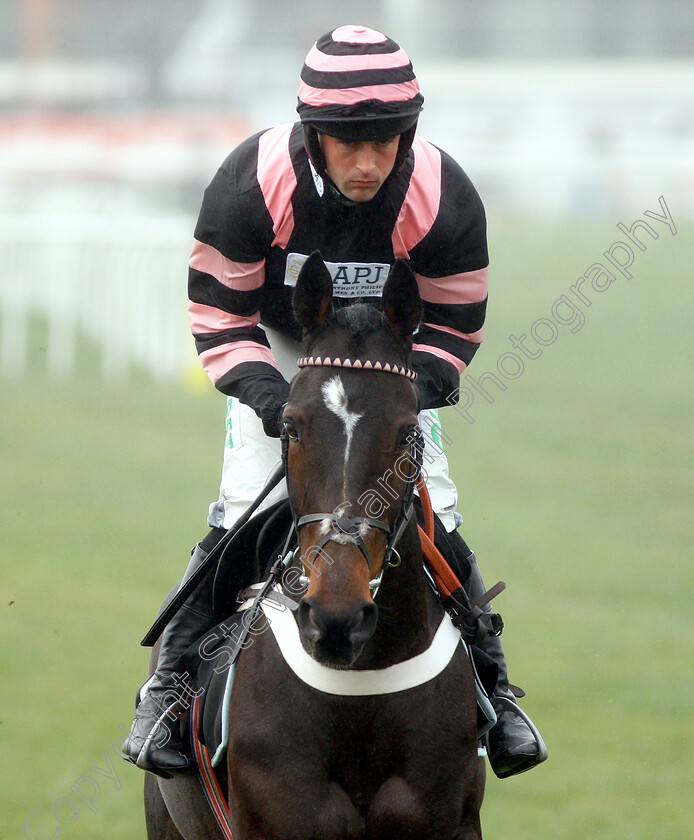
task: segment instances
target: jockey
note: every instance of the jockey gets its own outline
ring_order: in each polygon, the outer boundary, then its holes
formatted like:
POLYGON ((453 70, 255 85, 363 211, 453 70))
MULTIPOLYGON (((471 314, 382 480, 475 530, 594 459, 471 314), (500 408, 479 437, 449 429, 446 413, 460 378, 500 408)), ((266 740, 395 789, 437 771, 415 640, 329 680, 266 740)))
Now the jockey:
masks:
MULTIPOLYGON (((457 491, 448 474, 437 409, 455 402, 460 376, 478 349, 486 307, 488 262, 484 208, 470 180, 451 157, 415 134, 423 99, 408 55, 389 37, 363 26, 342 26, 319 39, 307 55, 301 74, 297 112, 301 121, 263 131, 247 139, 229 155, 206 190, 194 238, 189 271, 190 322, 202 364, 216 387, 228 397, 227 432, 219 500, 209 507, 210 534, 194 548, 184 581, 199 567, 211 549, 255 499, 280 461, 281 416, 301 351, 301 331, 292 314, 292 293, 298 272, 306 257, 318 249, 333 277, 335 307, 380 296, 390 265, 399 257, 408 260, 416 276, 425 314, 415 338, 411 363, 417 373, 427 483, 434 508, 463 566, 472 568, 465 587, 472 602, 486 591, 474 556, 456 530, 463 520, 456 511, 457 491)), ((175 667, 180 654, 212 626, 212 571, 198 584, 163 633, 156 672, 140 693, 135 720, 123 747, 123 757, 146 770, 168 776, 195 768, 174 731, 160 737, 179 703, 175 667)), ((493 701, 498 721, 488 734, 487 750, 492 769, 501 778, 529 769, 547 757, 545 749, 511 691, 499 637, 487 635, 482 647, 498 666, 499 678, 493 701)), ((287 495, 284 481, 265 499, 261 510, 287 495)))

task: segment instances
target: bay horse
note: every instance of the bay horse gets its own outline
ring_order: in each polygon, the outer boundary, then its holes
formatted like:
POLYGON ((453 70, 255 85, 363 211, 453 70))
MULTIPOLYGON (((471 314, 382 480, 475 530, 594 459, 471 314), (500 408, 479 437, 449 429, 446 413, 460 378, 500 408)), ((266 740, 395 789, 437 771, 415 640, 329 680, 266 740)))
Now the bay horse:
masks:
MULTIPOLYGON (((304 331, 304 349, 283 416, 288 492, 296 529, 304 590, 295 610, 265 610, 272 632, 259 633, 238 660, 229 711, 229 735, 225 777, 234 840, 481 840, 480 812, 485 782, 484 760, 478 757, 476 691, 473 672, 458 634, 437 668, 432 665, 433 652, 447 632, 447 616, 427 580, 412 502, 412 483, 418 468, 416 456, 418 397, 409 365, 413 334, 421 319, 421 304, 415 279, 407 263, 398 260, 391 269, 378 307, 363 302, 335 310, 331 277, 318 253, 304 263, 294 293, 294 312, 304 331), (281 640, 279 624, 298 639, 281 640)), ((166 781, 147 777, 149 840, 216 840, 222 836, 208 812, 198 827, 190 808, 197 808, 194 777, 166 781)))

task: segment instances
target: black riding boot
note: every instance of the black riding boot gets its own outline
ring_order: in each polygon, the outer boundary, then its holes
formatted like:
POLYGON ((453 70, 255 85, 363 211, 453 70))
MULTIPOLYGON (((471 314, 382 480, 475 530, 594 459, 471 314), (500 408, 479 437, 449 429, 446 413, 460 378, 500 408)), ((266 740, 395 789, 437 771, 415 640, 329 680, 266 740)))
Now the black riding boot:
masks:
MULTIPOLYGON (((214 577, 214 568, 204 577, 169 623, 163 633, 156 671, 138 693, 136 715, 129 734, 122 746, 122 757, 143 769, 165 778, 194 770, 197 764, 184 752, 180 732, 180 718, 190 704, 190 695, 186 693, 187 677, 176 672, 177 663, 182 653, 212 626, 212 592, 214 577)), ((198 544, 193 552, 182 582, 186 581, 205 559, 208 554, 198 544)))
MULTIPOLYGON (((542 738, 530 719, 519 707, 509 684, 506 661, 499 636, 486 634, 482 641, 481 648, 498 665, 498 677, 497 686, 491 699, 498 721, 484 737, 490 765, 498 778, 505 778, 528 770, 547 759, 547 750, 542 738)), ((470 601, 474 602, 487 591, 473 552, 467 546, 458 533, 454 531, 448 535, 456 548, 456 553, 462 552, 469 564, 470 574, 464 587, 470 601)), ((492 613, 492 607, 488 604, 481 608, 486 612, 492 613)))

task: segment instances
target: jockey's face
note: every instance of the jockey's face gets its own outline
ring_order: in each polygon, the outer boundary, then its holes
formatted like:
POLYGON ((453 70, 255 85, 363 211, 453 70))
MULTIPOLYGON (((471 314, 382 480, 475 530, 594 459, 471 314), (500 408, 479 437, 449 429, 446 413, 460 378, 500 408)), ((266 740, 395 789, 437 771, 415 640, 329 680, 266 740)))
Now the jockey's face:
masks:
POLYGON ((345 197, 357 203, 372 200, 393 169, 398 149, 400 134, 385 141, 348 141, 319 133, 319 141, 325 158, 327 174, 345 197))

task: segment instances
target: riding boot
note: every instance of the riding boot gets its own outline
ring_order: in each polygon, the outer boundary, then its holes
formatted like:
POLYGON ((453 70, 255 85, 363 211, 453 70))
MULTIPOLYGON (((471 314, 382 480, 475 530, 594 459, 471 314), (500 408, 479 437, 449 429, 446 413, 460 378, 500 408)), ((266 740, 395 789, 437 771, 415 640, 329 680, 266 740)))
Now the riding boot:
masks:
MULTIPOLYGON (((185 753, 180 732, 180 719, 189 706, 191 695, 186 692, 186 674, 179 675, 176 670, 180 655, 212 626, 212 596, 214 573, 213 567, 203 578, 163 631, 156 671, 138 693, 135 718, 128 736, 122 746, 122 757, 141 768, 164 778, 193 771, 197 764, 185 753)), ((199 544, 194 549, 182 582, 186 581, 208 556, 199 544)))
MULTIPOLYGON (((491 701, 497 716, 497 722, 484 737, 490 765, 498 778, 505 778, 528 770, 547 759, 547 750, 543 740, 536 728, 525 712, 519 708, 509 682, 505 657, 499 636, 485 634, 481 644, 482 649, 498 666, 498 680, 491 701)), ((472 603, 487 591, 474 554, 467 546, 458 533, 454 531, 448 535, 467 561, 470 569, 469 576, 463 587, 472 603)), ((492 614, 492 607, 488 603, 481 609, 492 614)))

